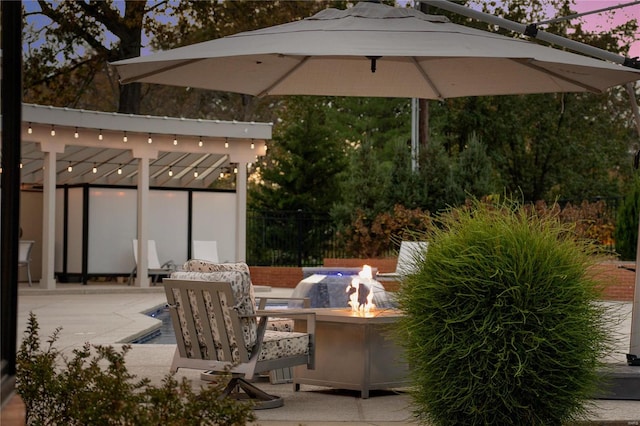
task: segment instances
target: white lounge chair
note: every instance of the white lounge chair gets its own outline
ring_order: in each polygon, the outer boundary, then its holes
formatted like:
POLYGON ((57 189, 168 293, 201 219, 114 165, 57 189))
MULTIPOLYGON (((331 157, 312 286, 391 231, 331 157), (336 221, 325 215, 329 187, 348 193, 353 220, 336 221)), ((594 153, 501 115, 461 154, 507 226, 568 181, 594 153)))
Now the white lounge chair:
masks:
POLYGON ((30 268, 31 260, 31 254, 34 243, 34 241, 30 240, 19 240, 19 252, 18 267, 26 267, 28 279, 28 285, 32 287, 32 280, 30 268))
POLYGON ((419 263, 423 260, 428 248, 428 242, 422 241, 402 241, 399 252, 396 269, 393 273, 378 273, 377 277, 397 279, 410 274, 416 271, 419 263))
MULTIPOLYGON (((148 269, 148 275, 153 277, 153 283, 155 284, 160 276, 167 276, 176 270, 175 263, 171 260, 167 261, 162 264, 160 264, 155 240, 148 240, 148 261, 147 265, 148 269)), ((138 257, 138 239, 133 239, 133 253, 136 266, 134 268, 129 277, 129 284, 131 284, 137 271, 138 257)))

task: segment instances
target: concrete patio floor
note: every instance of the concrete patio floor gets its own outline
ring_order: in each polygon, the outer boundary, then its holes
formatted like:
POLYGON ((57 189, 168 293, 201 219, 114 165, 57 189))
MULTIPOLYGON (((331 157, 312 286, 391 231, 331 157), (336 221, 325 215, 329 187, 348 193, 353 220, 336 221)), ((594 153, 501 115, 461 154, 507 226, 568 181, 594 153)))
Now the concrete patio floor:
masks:
MULTIPOLYGON (((35 313, 40 325, 40 338, 48 337, 57 327, 62 327, 57 344, 58 349, 69 352, 87 342, 114 346, 150 332, 159 326, 159 321, 143 313, 166 303, 162 286, 143 289, 112 284, 103 285, 93 284, 89 285, 61 284, 54 290, 42 290, 34 287, 28 288, 21 284, 18 301, 18 337, 20 342, 30 312, 35 313)), ((272 385, 266 381, 258 385, 266 391, 284 397, 285 404, 282 408, 255 411, 258 419, 257 424, 266 426, 283 425, 374 425, 383 426, 416 424, 411 419, 410 396, 400 389, 385 391, 374 391, 369 399, 361 399, 358 392, 303 385, 301 391, 295 393, 291 384, 272 385)), ((135 344, 126 357, 128 369, 138 377, 147 377, 157 385, 168 372, 175 346, 163 344, 135 344)), ((616 400, 593 400, 594 408, 588 419, 596 424, 619 425, 640 424, 640 401, 616 400)), ((607 362, 625 364, 625 354, 628 349, 631 303, 614 302, 618 328, 619 349, 607 362)), ((257 287, 255 295, 287 296, 292 290, 264 287, 257 287)), ((182 369, 178 373, 178 377, 184 376, 192 379, 195 386, 206 385, 199 378, 199 371, 182 369)))

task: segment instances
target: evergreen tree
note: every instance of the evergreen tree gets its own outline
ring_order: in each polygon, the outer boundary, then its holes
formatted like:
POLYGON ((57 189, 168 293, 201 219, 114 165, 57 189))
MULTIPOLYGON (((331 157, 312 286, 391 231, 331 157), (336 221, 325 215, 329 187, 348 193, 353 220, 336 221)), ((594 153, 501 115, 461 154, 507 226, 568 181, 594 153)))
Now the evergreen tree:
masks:
POLYGON ((638 241, 638 222, 640 214, 640 175, 637 175, 631 182, 629 190, 619 207, 617 217, 616 226, 614 234, 616 251, 622 260, 635 260, 638 241))
POLYGON ((474 132, 470 137, 464 150, 459 155, 455 175, 455 180, 457 185, 464 193, 459 195, 465 198, 470 196, 479 199, 494 192, 499 189, 495 183, 496 181, 492 175, 492 169, 491 160, 486 151, 486 146, 479 139, 474 132))
POLYGON ((343 146, 344 142, 338 139, 331 133, 321 99, 312 97, 292 97, 287 102, 287 108, 282 123, 278 125, 275 131, 274 142, 260 166, 261 185, 252 188, 251 207, 263 210, 301 210, 313 212, 328 213, 339 192, 338 174, 343 171, 346 165, 346 159, 343 146))

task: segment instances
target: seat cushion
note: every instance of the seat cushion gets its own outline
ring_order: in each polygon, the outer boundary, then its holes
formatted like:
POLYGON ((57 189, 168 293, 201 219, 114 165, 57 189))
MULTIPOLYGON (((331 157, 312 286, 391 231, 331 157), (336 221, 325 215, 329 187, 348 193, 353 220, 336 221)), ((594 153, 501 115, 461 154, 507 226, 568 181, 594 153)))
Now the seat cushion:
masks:
POLYGON ((258 361, 279 359, 283 357, 299 355, 309 355, 309 335, 305 333, 291 332, 286 332, 267 330, 266 329, 258 361))

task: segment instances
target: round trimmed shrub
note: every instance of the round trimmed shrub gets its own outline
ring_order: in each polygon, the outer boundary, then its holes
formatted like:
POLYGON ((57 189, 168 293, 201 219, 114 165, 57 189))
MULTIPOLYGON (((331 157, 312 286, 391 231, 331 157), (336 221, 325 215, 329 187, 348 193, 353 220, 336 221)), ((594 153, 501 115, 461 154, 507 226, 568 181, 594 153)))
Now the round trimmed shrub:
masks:
POLYGON ((592 398, 600 381, 598 370, 611 347, 604 305, 597 303, 599 293, 597 284, 586 272, 592 261, 589 246, 576 243, 569 230, 552 217, 540 217, 531 209, 521 209, 508 202, 497 206, 473 202, 471 206, 451 210, 437 218, 439 226, 427 235, 429 246, 427 254, 418 271, 404 280, 398 293, 398 302, 405 315, 398 325, 399 339, 412 370, 414 415, 419 422, 434 425, 554 425, 582 418, 588 411, 588 400, 592 398))

